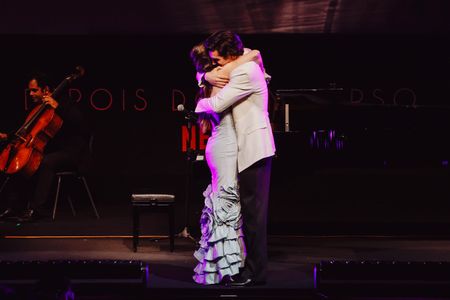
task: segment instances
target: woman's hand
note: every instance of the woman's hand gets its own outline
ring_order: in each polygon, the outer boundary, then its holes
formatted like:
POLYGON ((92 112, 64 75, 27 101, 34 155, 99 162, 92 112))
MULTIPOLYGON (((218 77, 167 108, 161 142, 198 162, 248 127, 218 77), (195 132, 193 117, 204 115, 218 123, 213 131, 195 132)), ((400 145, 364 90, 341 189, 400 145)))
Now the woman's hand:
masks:
POLYGON ((0 140, 6 140, 8 137, 8 135, 4 133, 1 133, 0 131, 0 140))
POLYGON ((200 122, 200 128, 202 133, 205 134, 210 131, 211 131, 211 122, 208 120, 202 119, 200 122))
POLYGON ((224 74, 221 71, 220 73, 221 67, 218 67, 205 74, 205 80, 212 85, 217 87, 222 88, 229 82, 229 76, 224 74))

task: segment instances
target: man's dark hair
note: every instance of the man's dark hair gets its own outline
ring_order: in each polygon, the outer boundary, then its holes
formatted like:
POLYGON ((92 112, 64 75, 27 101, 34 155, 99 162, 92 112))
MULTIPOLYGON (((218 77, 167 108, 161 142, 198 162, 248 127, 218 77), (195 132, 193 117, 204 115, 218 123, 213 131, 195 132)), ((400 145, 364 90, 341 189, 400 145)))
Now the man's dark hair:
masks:
POLYGON ((47 74, 40 72, 33 72, 29 77, 29 79, 30 81, 34 79, 36 80, 37 84, 40 88, 44 88, 48 86, 51 90, 53 88, 53 84, 52 84, 51 80, 47 74))
POLYGON ((217 51, 219 55, 226 58, 230 56, 238 56, 243 55, 244 51, 243 44, 239 36, 235 33, 231 31, 217 31, 208 37, 204 43, 206 48, 208 52, 213 51, 217 51))

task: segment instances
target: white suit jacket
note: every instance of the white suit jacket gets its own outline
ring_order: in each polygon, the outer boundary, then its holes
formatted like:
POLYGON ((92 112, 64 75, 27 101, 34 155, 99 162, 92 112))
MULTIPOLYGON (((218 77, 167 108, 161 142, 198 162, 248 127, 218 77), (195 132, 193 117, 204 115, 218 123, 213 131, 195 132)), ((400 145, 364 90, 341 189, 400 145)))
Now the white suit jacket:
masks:
POLYGON ((242 171, 261 159, 275 155, 275 147, 272 130, 269 119, 268 112, 268 94, 267 85, 263 73, 258 65, 254 62, 249 62, 237 67, 230 73, 230 81, 222 90, 213 97, 200 99, 196 107, 195 112, 213 112, 220 113, 232 105, 232 113, 236 129, 238 145, 238 172, 242 171))

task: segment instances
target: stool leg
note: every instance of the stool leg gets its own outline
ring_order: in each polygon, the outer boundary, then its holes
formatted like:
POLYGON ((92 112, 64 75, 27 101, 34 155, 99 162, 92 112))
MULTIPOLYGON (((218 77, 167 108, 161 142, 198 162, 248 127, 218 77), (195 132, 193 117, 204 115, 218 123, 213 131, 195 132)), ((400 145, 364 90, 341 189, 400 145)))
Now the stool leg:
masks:
POLYGON ((75 211, 73 203, 71 199, 70 195, 68 195, 67 198, 68 201, 72 212, 73 216, 76 216, 76 211, 75 211))
POLYGON ((137 206, 133 206, 133 251, 136 252, 137 250, 139 235, 139 228, 140 224, 139 215, 139 209, 137 206))
POLYGON ((170 247, 170 251, 173 252, 174 250, 174 207, 175 206, 171 205, 169 207, 169 229, 170 247))
POLYGON ((55 220, 56 211, 59 197, 60 190, 61 184, 61 176, 58 176, 57 186, 55 199, 53 209, 52 220, 55 220))
POLYGON ((94 202, 93 199, 92 195, 88 186, 86 180, 84 176, 80 176, 80 180, 81 179, 83 183, 90 200, 92 208, 93 208, 95 214, 97 219, 99 219, 100 218, 94 202))

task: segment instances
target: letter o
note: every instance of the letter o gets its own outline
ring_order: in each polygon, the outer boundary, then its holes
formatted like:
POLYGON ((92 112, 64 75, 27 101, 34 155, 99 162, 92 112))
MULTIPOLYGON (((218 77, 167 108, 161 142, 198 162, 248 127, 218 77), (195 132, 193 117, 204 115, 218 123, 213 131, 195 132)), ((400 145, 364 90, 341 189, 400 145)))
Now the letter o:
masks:
POLYGON ((402 92, 407 92, 411 93, 413 101, 411 105, 415 105, 416 103, 416 96, 415 92, 411 89, 407 88, 400 88, 394 93, 393 97, 393 101, 394 105, 398 105, 397 100, 398 95, 402 92))
POLYGON ((93 91, 90 97, 90 103, 95 110, 101 111, 108 110, 112 105, 113 99, 112 95, 108 90, 103 88, 100 88, 93 91), (99 92, 106 92, 106 93, 109 97, 109 103, 104 107, 99 107, 95 105, 93 99, 94 95, 98 93, 99 92))

